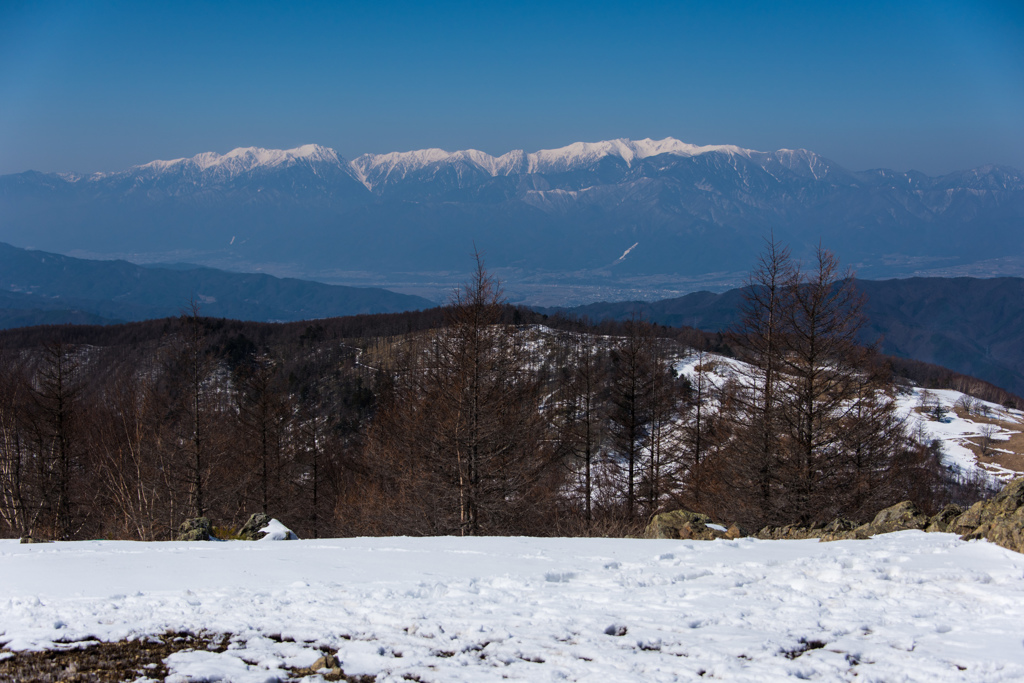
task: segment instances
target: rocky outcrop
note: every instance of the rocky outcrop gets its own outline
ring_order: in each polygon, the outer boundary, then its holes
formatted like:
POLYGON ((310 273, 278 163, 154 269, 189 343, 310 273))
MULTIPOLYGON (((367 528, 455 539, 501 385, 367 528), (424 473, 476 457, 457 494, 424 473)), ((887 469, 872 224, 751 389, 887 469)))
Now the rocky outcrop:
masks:
POLYGON ((820 537, 822 529, 813 525, 809 527, 793 524, 780 527, 772 526, 765 526, 756 534, 756 538, 767 540, 801 540, 820 537))
POLYGON ((963 508, 955 504, 948 504, 938 513, 931 518, 928 525, 924 530, 928 532, 945 532, 950 531, 950 527, 954 520, 965 512, 963 508))
MULTIPOLYGON (((809 525, 766 526, 757 532, 756 538, 767 540, 796 540, 816 538, 823 542, 840 540, 867 539, 874 535, 909 530, 956 533, 964 540, 984 539, 1015 551, 1024 553, 1024 477, 1010 482, 995 496, 989 500, 977 502, 966 510, 955 504, 947 505, 937 514, 929 518, 912 501, 904 501, 879 511, 870 523, 859 525, 849 519, 837 518, 825 526, 809 525)), ((719 538, 736 538, 747 535, 735 524, 726 531, 716 527, 706 515, 682 510, 655 515, 645 530, 645 538, 708 540, 719 538)))
POLYGON ((267 514, 260 512, 251 515, 247 521, 241 528, 238 533, 239 540, 257 541, 262 539, 264 535, 262 531, 269 523, 271 519, 267 514))
POLYGON ((653 539, 694 540, 712 540, 716 538, 726 538, 730 530, 723 531, 707 526, 713 522, 707 515, 683 510, 677 510, 654 515, 645 530, 643 537, 653 539))
POLYGON ((733 539, 745 537, 749 535, 744 529, 737 524, 734 523, 728 527, 725 533, 725 538, 729 539, 733 539))
POLYGON ((205 517, 198 517, 187 520, 180 525, 176 539, 179 541, 209 541, 212 537, 212 527, 209 519, 205 517))
POLYGON ((1024 553, 1024 477, 1011 482, 992 499, 978 502, 950 523, 949 530, 959 534, 965 540, 985 539, 1014 551, 1024 553))
POLYGON ((819 538, 821 542, 827 542, 841 540, 862 540, 870 537, 868 530, 868 525, 857 525, 857 523, 851 520, 843 518, 836 518, 822 529, 822 532, 819 538))
POLYGON ((908 530, 924 530, 928 525, 930 520, 928 516, 919 510, 917 506, 911 501, 905 501, 881 510, 868 525, 867 531, 869 535, 908 530))

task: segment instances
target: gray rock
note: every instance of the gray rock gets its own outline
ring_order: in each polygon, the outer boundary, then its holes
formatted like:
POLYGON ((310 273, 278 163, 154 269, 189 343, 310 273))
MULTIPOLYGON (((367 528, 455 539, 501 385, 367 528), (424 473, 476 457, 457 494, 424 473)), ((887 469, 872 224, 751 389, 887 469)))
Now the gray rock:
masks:
POLYGON ((324 669, 331 669, 331 670, 340 668, 340 664, 335 656, 331 654, 326 654, 316 660, 310 668, 312 671, 316 671, 324 669))
POLYGON ((706 515, 683 510, 677 510, 655 515, 645 529, 644 537, 652 539, 695 540, 710 540, 726 535, 721 532, 708 528, 707 524, 711 523, 711 519, 706 515))
POLYGON ((904 501, 884 509, 878 513, 869 525, 870 535, 907 530, 923 530, 928 526, 930 521, 927 515, 920 511, 912 501, 904 501))
POLYGON ((871 537, 865 524, 858 526, 856 522, 843 518, 836 518, 824 527, 819 538, 821 542, 828 542, 842 540, 863 540, 871 537))
POLYGON ((190 518, 182 523, 179 528, 179 532, 176 540, 181 541, 209 541, 212 537, 212 529, 210 521, 207 517, 190 518))
POLYGON ((953 522, 964 513, 963 508, 955 504, 947 504, 942 510, 931 518, 928 525, 925 529, 928 532, 945 532, 949 530, 953 522))
POLYGON ((755 537, 766 540, 803 540, 813 538, 819 538, 822 534, 822 529, 814 527, 810 527, 793 524, 780 527, 768 526, 761 529, 755 537))
POLYGON ((259 531, 266 527, 271 519, 266 513, 259 512, 251 515, 247 521, 241 528, 238 533, 239 539, 244 540, 255 541, 263 538, 263 534, 259 531))
POLYGON ((993 499, 976 503, 969 510, 953 520, 950 530, 962 534, 962 540, 985 539, 1014 551, 1024 553, 1024 477, 1009 482, 993 499))

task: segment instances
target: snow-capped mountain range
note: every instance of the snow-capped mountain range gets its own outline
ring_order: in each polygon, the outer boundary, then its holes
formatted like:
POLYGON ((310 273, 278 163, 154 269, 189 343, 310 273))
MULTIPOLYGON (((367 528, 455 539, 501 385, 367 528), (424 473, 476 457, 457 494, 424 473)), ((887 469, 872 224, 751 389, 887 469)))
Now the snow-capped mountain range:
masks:
POLYGON ((714 152, 759 159, 775 156, 778 162, 792 169, 798 165, 819 163, 817 156, 806 150, 780 150, 774 153, 765 153, 730 145, 693 145, 670 137, 660 140, 645 139, 635 141, 624 138, 597 142, 578 142, 564 147, 528 153, 522 150, 514 150, 497 157, 475 149, 450 152, 437 148, 381 154, 364 154, 348 162, 329 147, 309 144, 286 150, 265 149, 258 147, 236 148, 227 153, 203 152, 192 157, 169 160, 156 160, 116 173, 97 173, 87 176, 62 174, 69 181, 99 181, 120 176, 140 176, 173 173, 200 175, 212 180, 225 180, 260 170, 288 168, 299 165, 336 167, 346 171, 371 191, 383 185, 399 182, 410 175, 431 167, 462 165, 494 177, 522 174, 539 174, 562 173, 592 166, 608 156, 620 160, 629 168, 637 161, 661 155, 688 157, 714 152))
POLYGON ((995 258, 1016 260, 1024 275, 1024 174, 1012 168, 988 166, 938 177, 881 169, 853 172, 806 149, 761 152, 730 145, 697 145, 667 138, 574 143, 557 149, 509 152, 496 157, 474 149, 450 152, 438 149, 363 155, 349 161, 327 147, 311 144, 283 151, 251 147, 146 163, 120 172, 76 176, 30 172, 0 177, 0 241, 54 251, 146 255, 200 261, 208 265, 260 264, 272 271, 287 264, 289 274, 313 274, 328 269, 369 273, 450 271, 463 268, 473 243, 487 252, 491 264, 546 278, 584 271, 596 277, 690 276, 748 269, 769 232, 792 244, 798 254, 821 241, 871 276, 895 275, 942 267, 965 268, 995 258))

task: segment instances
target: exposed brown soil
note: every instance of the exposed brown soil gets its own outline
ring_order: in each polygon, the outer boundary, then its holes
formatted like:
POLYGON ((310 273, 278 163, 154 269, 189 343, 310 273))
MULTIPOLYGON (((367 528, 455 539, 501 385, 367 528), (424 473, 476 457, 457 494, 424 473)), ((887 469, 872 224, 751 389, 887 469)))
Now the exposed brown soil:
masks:
POLYGON ((987 454, 982 455, 981 438, 965 439, 962 443, 975 453, 981 466, 991 463, 1010 470, 1024 473, 1024 429, 1024 425, 1013 421, 1000 420, 990 417, 974 414, 968 415, 960 409, 955 409, 958 417, 969 419, 980 424, 991 424, 1003 430, 1011 432, 1010 440, 992 440, 987 454))
MULTIPOLYGON (((167 633, 162 635, 141 639, 108 643, 95 641, 68 644, 60 649, 37 652, 0 652, 0 677, 0 681, 15 681, 22 683, 118 683, 146 678, 162 682, 169 674, 162 660, 177 651, 192 650, 225 651, 230 636, 214 634, 167 633)), ((355 683, 373 680, 366 677, 349 678, 339 669, 323 676, 325 681, 351 681, 355 683)), ((297 680, 314 672, 307 670, 294 670, 292 680, 297 680)))
POLYGON ((117 683, 142 677, 163 681, 168 674, 162 660, 174 652, 199 649, 223 652, 227 639, 221 636, 199 635, 188 633, 167 633, 157 637, 109 643, 94 641, 67 644, 66 648, 36 652, 19 652, 0 661, 0 680, 24 683, 54 683, 58 682, 89 683, 117 683))

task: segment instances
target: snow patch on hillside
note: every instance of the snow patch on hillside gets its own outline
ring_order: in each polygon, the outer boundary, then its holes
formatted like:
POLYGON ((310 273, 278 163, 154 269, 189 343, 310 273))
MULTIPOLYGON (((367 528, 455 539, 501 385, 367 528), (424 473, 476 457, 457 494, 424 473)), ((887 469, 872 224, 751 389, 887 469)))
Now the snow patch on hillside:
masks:
MULTIPOLYGON (((941 447, 943 464, 958 471, 966 477, 986 480, 997 486, 1021 473, 1003 467, 977 454, 968 444, 975 446, 986 436, 996 444, 1009 440, 1013 435, 1024 431, 1024 412, 1005 408, 997 404, 974 399, 973 403, 979 415, 959 415, 955 408, 964 397, 963 393, 952 390, 928 390, 913 386, 908 391, 895 397, 898 412, 906 419, 908 430, 918 430, 926 439, 937 440, 941 447), (1020 425, 1019 429, 998 426, 986 427, 990 420, 981 419, 980 415, 998 420, 1005 425, 1020 425), (933 408, 937 404, 944 408, 941 419, 936 418, 933 408)), ((704 377, 713 389, 722 388, 729 379, 749 387, 755 373, 742 361, 710 353, 689 355, 674 365, 676 372, 689 378, 692 383, 696 380, 697 366, 702 364, 705 372, 704 377)), ((718 405, 712 400, 712 408, 718 405)))

